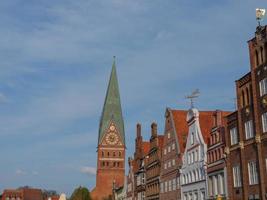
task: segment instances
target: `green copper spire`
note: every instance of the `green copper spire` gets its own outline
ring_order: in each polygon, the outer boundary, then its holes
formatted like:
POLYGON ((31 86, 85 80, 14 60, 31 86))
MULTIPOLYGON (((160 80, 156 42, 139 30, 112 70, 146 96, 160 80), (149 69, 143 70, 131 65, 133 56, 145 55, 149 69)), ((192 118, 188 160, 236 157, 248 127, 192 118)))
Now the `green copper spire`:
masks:
POLYGON ((122 140, 122 143, 125 144, 124 127, 124 121, 123 121, 121 105, 120 98, 118 81, 116 71, 115 55, 113 63, 109 82, 102 113, 100 121, 98 143, 99 145, 105 133, 111 122, 113 122, 116 126, 118 130, 122 140))

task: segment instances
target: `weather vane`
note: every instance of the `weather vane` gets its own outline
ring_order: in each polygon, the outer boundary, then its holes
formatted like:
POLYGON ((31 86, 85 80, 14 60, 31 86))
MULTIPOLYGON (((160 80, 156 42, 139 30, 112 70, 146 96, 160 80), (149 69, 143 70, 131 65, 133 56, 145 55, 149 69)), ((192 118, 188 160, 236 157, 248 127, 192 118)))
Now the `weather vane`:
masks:
POLYGON ((263 19, 265 15, 266 10, 265 9, 257 8, 256 9, 256 19, 258 22, 259 27, 261 24, 260 23, 263 19))
POLYGON ((186 99, 190 99, 191 107, 192 109, 194 106, 194 99, 199 97, 200 93, 199 89, 194 90, 192 93, 190 93, 192 94, 185 97, 186 99))

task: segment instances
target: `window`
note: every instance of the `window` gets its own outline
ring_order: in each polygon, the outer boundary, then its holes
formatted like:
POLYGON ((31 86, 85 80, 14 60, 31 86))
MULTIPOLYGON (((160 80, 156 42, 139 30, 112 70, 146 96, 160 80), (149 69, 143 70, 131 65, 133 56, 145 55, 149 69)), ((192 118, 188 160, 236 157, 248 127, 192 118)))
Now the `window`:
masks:
POLYGON ((198 150, 196 150, 195 157, 195 161, 198 161, 198 150))
POLYGON ((171 150, 171 146, 168 146, 168 152, 172 151, 171 150))
POLYGON ((166 180, 165 185, 165 192, 168 192, 168 182, 166 180))
POLYGON ((180 187, 180 177, 178 177, 176 178, 177 184, 177 189, 181 188, 180 187))
POLYGON ((169 180, 169 191, 172 191, 172 182, 173 181, 169 180))
POLYGON ((164 183, 160 183, 160 189, 161 193, 164 193, 164 183))
POLYGON ((233 177, 234 187, 241 187, 241 181, 240 170, 240 166, 237 166, 233 167, 233 177))
POLYGON ((265 113, 263 113, 262 116, 262 126, 263 132, 267 132, 267 112, 265 113))
POLYGON ((252 122, 252 120, 248 120, 250 121, 245 122, 245 129, 246 139, 250 139, 250 138, 254 137, 253 127, 252 122))
POLYGON ((168 167, 171 167, 171 161, 168 162, 168 167))
POLYGON ((172 160, 172 165, 175 166, 175 159, 172 160))
POLYGON ((167 163, 164 163, 164 169, 167 169, 167 163))
POLYGON ((264 96, 263 95, 267 94, 267 78, 265 78, 259 82, 260 96, 264 96))
POLYGON ((176 180, 175 177, 172 181, 172 188, 173 186, 172 190, 176 190, 176 180))
POLYGON ((248 162, 248 166, 249 180, 249 184, 251 185, 258 184, 258 174, 257 169, 256 162, 252 161, 253 162, 248 162))
POLYGON ((191 135, 190 142, 191 140, 191 145, 195 144, 194 143, 194 132, 192 132, 191 135))
POLYGON ((168 154, 167 153, 167 149, 165 147, 164 151, 164 155, 168 154))
POLYGON ((170 133, 167 134, 168 140, 170 137, 170 133))
POLYGON ((231 145, 237 144, 238 143, 237 132, 237 128, 235 127, 233 128, 231 128, 230 131, 230 135, 231 145))
POLYGON ((173 143, 172 146, 172 150, 175 150, 175 143, 173 143))

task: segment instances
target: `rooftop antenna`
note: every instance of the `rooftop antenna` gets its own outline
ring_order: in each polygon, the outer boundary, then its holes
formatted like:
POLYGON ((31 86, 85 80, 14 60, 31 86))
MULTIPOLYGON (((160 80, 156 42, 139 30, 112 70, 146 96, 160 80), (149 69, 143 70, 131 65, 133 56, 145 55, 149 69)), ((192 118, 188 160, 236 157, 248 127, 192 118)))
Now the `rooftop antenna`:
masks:
POLYGON ((194 99, 198 98, 200 94, 200 93, 199 89, 194 90, 190 95, 189 95, 184 98, 189 99, 190 99, 191 107, 192 108, 194 108, 194 99))
POLYGON ((256 19, 258 22, 258 26, 261 26, 260 22, 262 21, 265 15, 266 10, 265 9, 257 8, 256 9, 256 19))

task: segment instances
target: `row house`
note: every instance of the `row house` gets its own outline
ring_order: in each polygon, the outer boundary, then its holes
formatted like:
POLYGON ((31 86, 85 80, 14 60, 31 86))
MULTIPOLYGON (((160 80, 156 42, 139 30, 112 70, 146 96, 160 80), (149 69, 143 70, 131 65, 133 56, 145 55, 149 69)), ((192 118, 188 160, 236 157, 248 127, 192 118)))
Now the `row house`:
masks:
POLYGON ((160 199, 165 199, 174 200, 181 199, 180 186, 180 175, 179 171, 182 165, 182 158, 185 147, 187 135, 188 127, 186 120, 187 111, 183 110, 174 110, 167 107, 165 114, 165 123, 164 138, 164 142, 162 151, 163 151, 161 164, 160 181, 160 199))
POLYGON ((136 131, 135 147, 134 158, 134 164, 133 168, 134 178, 134 198, 137 200, 144 200, 145 198, 146 181, 145 164, 145 159, 150 149, 150 142, 146 141, 143 141, 143 138, 141 132, 141 125, 139 124, 137 124, 136 131))
POLYGON ((151 127, 150 148, 145 160, 145 166, 146 186, 146 193, 145 191, 146 200, 159 200, 160 188, 160 179, 161 159, 163 142, 164 136, 158 135, 157 130, 157 125, 156 123, 152 123, 151 127))
POLYGON ((124 182, 124 187, 126 183, 126 199, 127 200, 134 200, 134 170, 133 172, 134 165, 134 161, 130 156, 128 159, 128 173, 126 177, 126 182, 125 184, 124 182))
POLYGON ((44 198, 44 196, 41 189, 39 189, 24 187, 26 188, 12 189, 8 189, 4 190, 2 196, 2 200, 43 200, 44 198))
POLYGON ((258 26, 255 33, 255 37, 248 41, 250 64, 250 72, 245 75, 236 81, 237 111, 227 116, 227 131, 226 144, 227 166, 229 198, 234 200, 261 199, 267 199, 267 175, 266 171, 267 157, 267 61, 267 26, 258 26))
POLYGON ((185 150, 184 149, 182 169, 180 170, 181 174, 181 196, 183 200, 202 200, 207 199, 207 185, 206 181, 207 173, 207 143, 209 138, 209 134, 212 127, 212 118, 213 112, 208 111, 204 111, 200 112, 197 109, 193 108, 188 111, 186 120, 188 125, 188 133, 185 150))
POLYGON ((227 177, 226 162, 224 150, 225 150, 225 136, 226 116, 230 114, 230 112, 226 112, 217 110, 213 114, 213 126, 210 133, 210 137, 208 141, 207 158, 207 168, 208 190, 208 199, 212 200, 220 197, 223 198, 227 198, 227 177))

